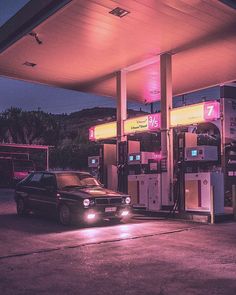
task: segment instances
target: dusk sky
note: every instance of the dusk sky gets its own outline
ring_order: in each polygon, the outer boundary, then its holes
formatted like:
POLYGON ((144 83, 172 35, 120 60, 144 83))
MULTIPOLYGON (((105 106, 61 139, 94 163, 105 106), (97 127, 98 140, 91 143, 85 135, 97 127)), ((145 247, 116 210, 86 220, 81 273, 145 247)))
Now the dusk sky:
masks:
MULTIPOLYGON (((91 108, 96 106, 107 107, 116 107, 116 100, 106 97, 97 96, 90 94, 81 93, 81 92, 46 86, 40 84, 32 83, 5 78, 0 76, 0 97, 1 101, 0 108, 0 112, 12 106, 19 107, 25 110, 36 110, 39 108, 44 111, 55 113, 68 113, 86 108, 91 108)), ((0 0, 0 27, 21 8, 29 1, 27 0, 0 0)), ((197 96, 208 96, 211 98, 216 98, 217 92, 215 88, 214 90, 200 93, 193 95, 187 95, 193 99, 197 96)), ((150 107, 134 103, 128 103, 129 108, 137 109, 141 106, 143 110, 150 110, 150 107)))

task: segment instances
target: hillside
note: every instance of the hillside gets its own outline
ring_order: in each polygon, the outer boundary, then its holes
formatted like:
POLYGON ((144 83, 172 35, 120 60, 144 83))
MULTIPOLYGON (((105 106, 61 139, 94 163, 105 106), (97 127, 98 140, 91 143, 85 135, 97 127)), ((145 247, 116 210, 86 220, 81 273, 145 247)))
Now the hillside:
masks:
MULTIPOLYGON (((116 109, 112 108, 101 108, 97 107, 90 109, 86 109, 69 114, 70 115, 64 114, 57 115, 46 113, 42 111, 24 111, 18 108, 12 108, 0 113, 0 143, 36 144, 49 145, 54 146, 51 153, 51 167, 70 168, 83 168, 87 166, 87 156, 95 151, 97 144, 89 142, 88 137, 88 131, 91 126, 107 122, 116 120, 116 109)), ((144 114, 144 112, 129 110, 128 112, 128 116, 135 116, 144 114)))

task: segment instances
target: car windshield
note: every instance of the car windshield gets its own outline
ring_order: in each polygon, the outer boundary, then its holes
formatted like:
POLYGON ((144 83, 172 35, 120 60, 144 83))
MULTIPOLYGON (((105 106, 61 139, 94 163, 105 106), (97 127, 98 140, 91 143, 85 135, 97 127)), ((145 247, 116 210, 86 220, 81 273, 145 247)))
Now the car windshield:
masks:
POLYGON ((79 187, 77 188, 85 187, 100 186, 100 183, 93 177, 89 174, 75 173, 71 172, 73 173, 61 173, 56 175, 58 187, 59 189, 68 188, 74 188, 79 187))
POLYGON ((22 160, 15 160, 13 161, 14 167, 14 171, 17 172, 24 172, 33 171, 34 169, 33 163, 32 161, 24 160, 26 161, 22 160))

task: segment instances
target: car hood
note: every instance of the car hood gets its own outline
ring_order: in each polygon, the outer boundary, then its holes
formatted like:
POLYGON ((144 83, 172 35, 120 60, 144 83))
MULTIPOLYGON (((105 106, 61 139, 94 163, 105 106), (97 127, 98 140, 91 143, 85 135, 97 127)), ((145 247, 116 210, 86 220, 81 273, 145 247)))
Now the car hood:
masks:
POLYGON ((126 195, 121 193, 110 190, 105 188, 99 187, 94 187, 92 188, 70 188, 62 190, 61 193, 68 194, 75 196, 86 198, 91 197, 95 198, 104 197, 102 198, 106 197, 110 198, 111 197, 119 197, 126 196, 126 195))

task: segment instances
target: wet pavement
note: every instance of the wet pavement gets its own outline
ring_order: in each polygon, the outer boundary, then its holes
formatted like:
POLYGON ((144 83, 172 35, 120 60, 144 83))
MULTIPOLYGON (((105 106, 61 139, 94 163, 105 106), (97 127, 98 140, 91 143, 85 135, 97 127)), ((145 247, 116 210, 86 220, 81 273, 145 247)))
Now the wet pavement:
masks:
POLYGON ((150 218, 137 215, 129 222, 124 224, 112 224, 107 222, 91 227, 72 227, 66 228, 57 224, 56 221, 37 216, 32 216, 21 218, 16 215, 15 205, 13 201, 13 192, 9 190, 0 190, 0 294, 162 294, 236 294, 236 222, 213 225, 206 225, 181 221, 150 218))

